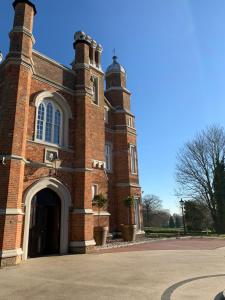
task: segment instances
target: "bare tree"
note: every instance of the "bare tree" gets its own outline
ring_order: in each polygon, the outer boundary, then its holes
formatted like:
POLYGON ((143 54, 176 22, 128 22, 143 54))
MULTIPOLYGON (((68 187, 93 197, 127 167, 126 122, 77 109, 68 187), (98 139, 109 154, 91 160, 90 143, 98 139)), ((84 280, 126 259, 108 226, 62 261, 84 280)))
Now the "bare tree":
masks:
POLYGON ((207 205, 210 211, 213 221, 216 227, 217 221, 217 207, 214 195, 215 193, 213 181, 214 182, 215 171, 219 162, 224 161, 225 147, 225 133, 223 128, 219 126, 211 126, 196 136, 192 141, 187 143, 178 155, 178 162, 176 168, 176 178, 179 188, 178 195, 186 196, 201 201, 207 205))
POLYGON ((148 226, 149 226, 150 222, 150 216, 153 212, 157 212, 162 209, 162 201, 158 196, 151 194, 149 194, 144 196, 142 202, 145 214, 146 214, 146 220, 145 225, 148 226))

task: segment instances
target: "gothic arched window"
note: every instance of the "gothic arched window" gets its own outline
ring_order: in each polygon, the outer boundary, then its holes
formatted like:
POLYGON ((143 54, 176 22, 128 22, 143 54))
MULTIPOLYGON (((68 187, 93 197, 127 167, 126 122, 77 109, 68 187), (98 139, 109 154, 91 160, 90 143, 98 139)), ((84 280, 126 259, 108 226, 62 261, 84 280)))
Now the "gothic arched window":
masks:
POLYGON ((45 100, 40 103, 38 107, 36 134, 36 138, 45 142, 61 145, 62 143, 62 129, 61 127, 63 123, 62 120, 62 113, 60 109, 53 101, 45 100))
POLYGON ((69 104, 67 100, 60 94, 56 92, 42 91, 37 94, 33 100, 33 104, 36 108, 36 120, 35 127, 34 142, 55 145, 66 148, 69 147, 69 120, 73 118, 71 109, 69 104))

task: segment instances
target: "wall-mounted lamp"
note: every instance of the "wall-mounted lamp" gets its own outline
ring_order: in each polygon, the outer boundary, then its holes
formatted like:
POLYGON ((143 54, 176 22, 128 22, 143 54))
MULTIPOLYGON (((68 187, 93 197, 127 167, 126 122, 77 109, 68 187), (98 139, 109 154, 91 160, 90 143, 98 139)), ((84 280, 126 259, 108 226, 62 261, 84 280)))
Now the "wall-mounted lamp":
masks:
POLYGON ((50 169, 50 176, 54 176, 53 175, 57 176, 57 172, 60 167, 62 163, 62 160, 58 158, 54 158, 51 162, 53 167, 54 168, 50 169))

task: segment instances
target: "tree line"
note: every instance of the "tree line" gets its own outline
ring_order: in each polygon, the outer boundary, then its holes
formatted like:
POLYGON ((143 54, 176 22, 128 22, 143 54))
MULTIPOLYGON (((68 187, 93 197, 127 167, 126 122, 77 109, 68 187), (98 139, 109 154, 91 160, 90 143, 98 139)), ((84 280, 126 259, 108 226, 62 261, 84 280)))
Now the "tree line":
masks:
POLYGON ((225 132, 223 127, 214 125, 207 128, 195 136, 194 139, 186 143, 183 148, 179 151, 177 158, 176 173, 176 180, 178 184, 177 195, 189 200, 184 202, 185 218, 186 222, 194 224, 194 228, 202 228, 210 227, 217 233, 225 233, 225 149, 225 132))
MULTIPOLYGON (((176 179, 177 185, 176 196, 184 198, 184 218, 188 231, 198 231, 211 229, 218 234, 225 233, 225 132, 223 127, 214 125, 207 128, 199 133, 190 141, 185 144, 180 150, 177 155, 176 174, 176 179)), ((171 216, 168 210, 162 209, 162 202, 156 195, 147 195, 143 197, 143 208, 144 226, 149 227, 181 227, 183 224, 181 215, 176 214, 171 216)))
POLYGON ((182 219, 180 215, 179 214, 175 214, 171 215, 169 210, 163 209, 162 204, 162 200, 157 196, 152 194, 148 194, 143 197, 143 218, 144 226, 147 227, 161 227, 180 228, 182 225, 182 219))

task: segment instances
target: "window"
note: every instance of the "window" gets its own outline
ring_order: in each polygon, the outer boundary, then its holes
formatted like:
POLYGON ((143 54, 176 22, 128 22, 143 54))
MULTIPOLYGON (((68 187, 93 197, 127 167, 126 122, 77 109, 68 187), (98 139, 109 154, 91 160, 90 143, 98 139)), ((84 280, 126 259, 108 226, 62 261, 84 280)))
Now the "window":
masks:
POLYGON ((62 114, 60 110, 57 105, 55 105, 52 101, 44 100, 39 104, 38 109, 37 120, 36 137, 39 141, 40 140, 50 143, 53 143, 59 145, 61 144, 61 130, 62 118, 62 114))
POLYGON ((133 174, 137 174, 137 160, 136 147, 133 145, 130 146, 131 163, 131 173, 133 174))
POLYGON ((106 169, 107 171, 111 171, 112 169, 112 146, 110 144, 106 144, 105 147, 105 155, 106 169))
POLYGON ((133 127, 132 124, 132 118, 130 117, 128 117, 128 127, 133 127))
POLYGON ((98 105, 98 78, 93 76, 92 75, 93 89, 93 100, 92 100, 94 104, 98 105))
POLYGON ((98 193, 98 186, 99 185, 95 184, 93 185, 92 186, 92 201, 94 199, 95 195, 99 194, 98 193))
POLYGON ((109 119, 109 111, 108 107, 104 107, 104 119, 105 123, 108 123, 109 119))
POLYGON ((35 142, 40 142, 54 144, 60 146, 69 147, 69 120, 73 118, 71 109, 69 104, 67 100, 60 94, 56 92, 41 91, 33 99, 32 103, 36 108, 36 119, 34 139, 35 142))

